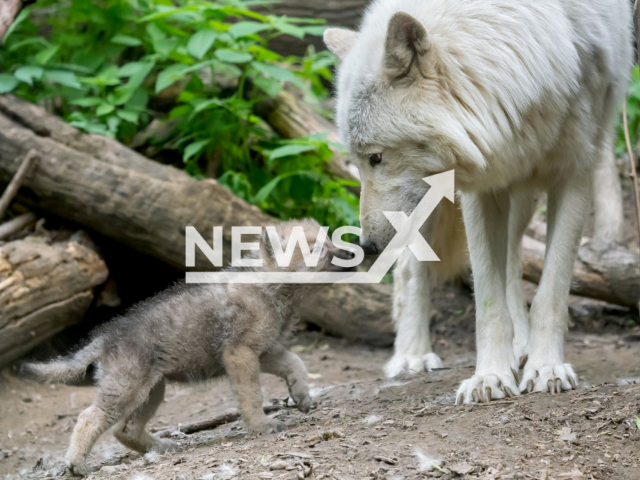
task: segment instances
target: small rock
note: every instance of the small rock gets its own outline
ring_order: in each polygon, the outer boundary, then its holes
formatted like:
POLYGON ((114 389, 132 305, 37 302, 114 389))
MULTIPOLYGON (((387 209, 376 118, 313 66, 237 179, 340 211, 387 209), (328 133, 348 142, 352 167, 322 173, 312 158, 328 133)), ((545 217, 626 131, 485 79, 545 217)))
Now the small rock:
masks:
POLYGON ((286 469, 289 465, 286 461, 282 460, 276 460, 276 461, 272 463, 269 465, 269 469, 273 471, 276 470, 282 470, 286 469))
POLYGON ((460 462, 447 466, 449 470, 459 475, 466 475, 473 471, 475 467, 471 465, 466 462, 460 462))

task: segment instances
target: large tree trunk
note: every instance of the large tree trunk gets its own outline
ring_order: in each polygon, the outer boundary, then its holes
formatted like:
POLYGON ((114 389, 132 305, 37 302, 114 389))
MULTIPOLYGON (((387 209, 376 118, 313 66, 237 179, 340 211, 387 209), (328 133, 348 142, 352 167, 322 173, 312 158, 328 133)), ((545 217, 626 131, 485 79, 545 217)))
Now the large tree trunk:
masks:
MULTIPOLYGON (((269 225, 277 221, 237 197, 213 180, 196 181, 183 172, 147 159, 112 140, 82 133, 38 107, 10 96, 2 96, 0 100, 0 182, 8 182, 19 167, 20 161, 29 150, 34 150, 39 158, 31 172, 24 180, 18 199, 24 203, 78 223, 180 269, 185 269, 185 226, 193 226, 210 242, 213 226, 224 226, 225 250, 229 252, 231 226, 269 225)), ((390 319, 390 286, 333 285, 318 289, 301 304, 302 317, 324 328, 327 332, 380 345, 390 345, 393 340, 393 330, 390 319)), ((211 269, 211 265, 197 248, 196 270, 211 269)))
POLYGON ((0 369, 63 329, 81 320, 93 300, 93 288, 101 284, 107 279, 108 271, 105 264, 94 250, 73 241, 52 244, 26 240, 6 243, 0 247, 0 369))

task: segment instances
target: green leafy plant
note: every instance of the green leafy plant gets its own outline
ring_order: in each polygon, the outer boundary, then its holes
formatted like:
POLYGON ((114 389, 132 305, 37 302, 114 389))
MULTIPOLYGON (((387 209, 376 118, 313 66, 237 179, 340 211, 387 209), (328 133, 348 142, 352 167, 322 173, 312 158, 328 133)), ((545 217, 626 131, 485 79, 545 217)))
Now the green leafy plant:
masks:
MULTIPOLYGON (((629 133, 632 145, 635 146, 638 140, 638 130, 640 126, 640 74, 639 67, 636 65, 633 70, 632 75, 632 82, 628 92, 627 103, 627 112, 629 124, 629 133)), ((617 134, 615 147, 616 155, 621 156, 627 152, 625 141, 623 123, 620 118, 617 127, 616 132, 617 134)))
POLYGON ((320 136, 291 140, 281 139, 256 113, 256 105, 278 94, 286 84, 298 91, 305 101, 317 106, 327 96, 334 56, 310 50, 304 58, 282 56, 268 48, 269 41, 280 35, 304 36, 321 34, 324 28, 320 21, 258 13, 250 8, 267 3, 259 0, 83 0, 39 0, 35 5, 23 11, 6 36, 0 54, 0 93, 10 92, 55 111, 74 126, 87 132, 114 137, 129 145, 159 124, 163 125, 162 134, 152 133, 149 141, 162 162, 182 165, 196 178, 214 177, 242 198, 281 218, 312 216, 330 227, 357 223, 358 198, 349 190, 353 183, 329 176, 323 166, 333 156, 328 142, 320 136))

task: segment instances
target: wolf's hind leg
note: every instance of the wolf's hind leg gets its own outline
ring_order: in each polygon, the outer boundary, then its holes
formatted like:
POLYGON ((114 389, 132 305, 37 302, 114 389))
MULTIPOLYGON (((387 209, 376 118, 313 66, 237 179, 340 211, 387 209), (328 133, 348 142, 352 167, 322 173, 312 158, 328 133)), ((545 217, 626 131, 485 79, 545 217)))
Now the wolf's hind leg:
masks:
POLYGON ((508 243, 507 276, 507 302, 513 325, 514 330, 513 347, 515 358, 522 368, 527 359, 530 324, 528 308, 522 285, 522 239, 525 231, 535 211, 537 202, 533 191, 525 188, 510 192, 510 202, 508 243))
POLYGON ((249 430, 253 433, 273 433, 284 430, 284 424, 277 420, 266 416, 262 408, 263 399, 259 377, 260 367, 258 355, 251 347, 244 345, 238 345, 227 348, 223 353, 223 362, 227 373, 238 396, 241 415, 249 430))
POLYGON ((309 389, 306 369, 301 359, 295 354, 285 349, 263 354, 260 361, 262 371, 278 376, 286 381, 291 397, 296 403, 298 409, 305 413, 309 412, 311 405, 311 398, 309 394, 309 389))
POLYGON ((145 427, 148 422, 153 416, 164 398, 165 388, 164 381, 160 381, 157 385, 152 388, 147 401, 130 415, 128 418, 119 425, 114 433, 115 437, 125 446, 133 450, 143 453, 154 451, 161 453, 168 451, 172 451, 176 449, 176 444, 170 440, 157 438, 146 431, 145 427))
POLYGON ((387 377, 393 377, 405 372, 422 372, 442 368, 442 361, 433 351, 430 336, 431 298, 430 280, 427 262, 419 262, 410 250, 406 250, 402 255, 394 272, 393 317, 396 329, 396 336, 394 344, 394 354, 385 367, 385 373, 387 377))

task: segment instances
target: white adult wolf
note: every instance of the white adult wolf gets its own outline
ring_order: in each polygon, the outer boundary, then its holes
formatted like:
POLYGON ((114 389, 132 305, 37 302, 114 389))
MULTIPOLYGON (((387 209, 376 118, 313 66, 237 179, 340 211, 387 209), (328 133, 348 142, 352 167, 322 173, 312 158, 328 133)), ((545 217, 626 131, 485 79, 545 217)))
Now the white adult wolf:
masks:
MULTIPOLYGON (((395 232, 382 212, 403 210, 409 214, 426 191, 423 177, 455 168, 474 279, 477 316, 477 363, 475 375, 461 384, 457 397, 459 402, 487 401, 532 390, 555 392, 575 388, 578 377, 563 357, 572 271, 592 193, 592 177, 606 151, 615 114, 627 90, 632 54, 630 0, 377 0, 367 9, 360 32, 329 28, 325 35, 326 44, 343 60, 338 74, 337 123, 343 141, 360 170, 362 181, 361 217, 364 245, 375 252, 383 250, 395 232), (534 196, 539 189, 548 193, 548 236, 545 269, 529 314, 519 284, 521 238, 535 207, 534 196), (517 373, 520 361, 527 360, 518 386, 517 373)), ((423 268, 406 258, 415 269, 423 268)), ((410 281, 427 277, 407 276, 410 281)))

